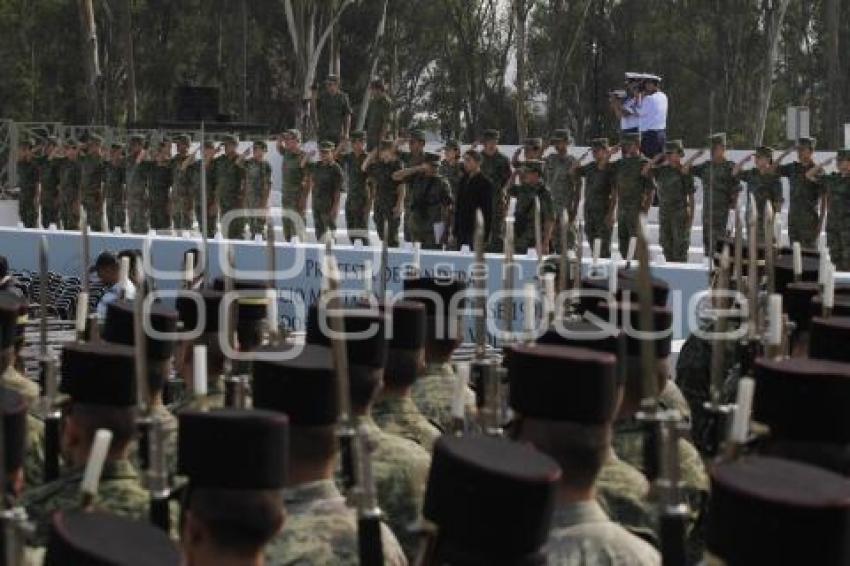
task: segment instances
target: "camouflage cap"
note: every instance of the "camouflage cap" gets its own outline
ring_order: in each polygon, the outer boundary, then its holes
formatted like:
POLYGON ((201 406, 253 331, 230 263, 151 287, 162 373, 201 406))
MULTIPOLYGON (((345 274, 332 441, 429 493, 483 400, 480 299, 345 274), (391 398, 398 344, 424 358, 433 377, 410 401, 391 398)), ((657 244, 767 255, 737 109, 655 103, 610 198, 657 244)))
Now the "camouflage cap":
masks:
POLYGON ((79 143, 77 139, 75 138, 68 138, 64 141, 63 145, 66 147, 76 148, 79 147, 79 143))
POLYGON ((712 145, 721 145, 725 146, 727 143, 727 135, 723 131, 718 133, 714 133, 709 136, 709 140, 712 145))
POLYGON ((621 145, 625 146, 626 145, 640 145, 640 133, 628 132, 621 135, 621 145))
POLYGON ((608 138, 595 138, 590 141, 590 147, 594 149, 607 149, 609 146, 609 142, 608 138))
POLYGON ((54 135, 53 135, 46 137, 46 143, 48 144, 59 145, 60 141, 58 137, 54 135))
POLYGON ((378 147, 382 150, 386 150, 393 149, 395 146, 395 141, 392 139, 382 139, 378 147))
POLYGON ((119 141, 113 141, 111 144, 111 148, 115 150, 121 150, 125 149, 125 144, 119 141))
POLYGON ((528 160, 523 162, 521 166, 525 172, 534 172, 540 175, 543 175, 544 165, 543 161, 537 160, 528 160))
POLYGON ((267 144, 265 141, 261 140, 257 140, 253 142, 253 147, 256 148, 261 149, 264 151, 268 150, 267 149, 267 144))
POLYGON ((684 155, 684 145, 682 140, 672 140, 665 143, 664 152, 668 154, 673 153, 677 153, 680 155, 684 155))
POLYGON ((103 137, 95 133, 89 133, 86 138, 86 143, 93 143, 102 144, 104 140, 103 137))
POLYGON ((551 134, 550 139, 552 142, 556 142, 565 141, 570 142, 572 138, 571 137, 569 130, 565 129, 557 129, 551 134))
POLYGON ((334 151, 335 147, 336 147, 333 141, 326 140, 319 143, 319 150, 322 152, 327 152, 334 151))
POLYGON ((222 136, 221 141, 224 144, 236 144, 238 143, 238 139, 235 135, 231 134, 224 134, 226 135, 222 136))
POLYGON ((763 157, 772 159, 774 151, 772 147, 766 146, 761 146, 756 149, 755 153, 757 157, 763 157))
POLYGON ((301 137, 301 133, 300 130, 292 128, 294 129, 289 129, 285 131, 282 135, 283 139, 295 139, 300 141, 301 137))
POLYGON ((147 137, 142 134, 138 133, 134 133, 129 136, 128 139, 131 143, 145 143, 147 137))
POLYGON ((204 149, 215 149, 215 144, 216 143, 211 140, 205 140, 203 144, 204 149))
POLYGON ((816 146, 816 139, 812 137, 802 137, 797 140, 797 148, 805 147, 814 150, 816 146))
POLYGON ((443 149, 461 150, 460 149, 460 145, 456 140, 452 139, 445 141, 445 143, 443 149))
POLYGON ((536 137, 530 137, 523 140, 523 145, 528 148, 541 149, 543 146, 543 142, 542 138, 536 137))
POLYGON ((191 139, 189 135, 185 134, 179 134, 175 136, 174 135, 173 141, 178 144, 189 144, 191 143, 191 139))
POLYGON ((362 141, 366 139, 366 132, 361 130, 356 130, 358 131, 351 132, 350 137, 351 141, 362 141))
POLYGON ((338 83, 339 79, 338 75, 334 74, 330 74, 325 78, 325 83, 338 83))
POLYGON ((426 135, 424 131, 420 129, 413 129, 409 131, 409 135, 410 139, 419 141, 423 142, 427 141, 426 139, 426 135))
POLYGON ((841 149, 836 152, 836 157, 837 161, 845 161, 850 160, 850 149, 841 149))
POLYGON ((485 141, 498 141, 500 138, 500 134, 499 130, 495 129, 485 129, 482 134, 482 139, 485 141))

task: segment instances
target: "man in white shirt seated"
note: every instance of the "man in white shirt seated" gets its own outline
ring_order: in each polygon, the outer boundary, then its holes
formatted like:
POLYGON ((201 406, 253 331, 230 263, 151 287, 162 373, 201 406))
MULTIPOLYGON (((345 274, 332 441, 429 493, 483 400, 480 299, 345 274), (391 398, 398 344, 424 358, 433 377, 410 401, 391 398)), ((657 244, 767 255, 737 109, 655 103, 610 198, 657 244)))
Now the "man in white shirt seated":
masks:
POLYGON ((104 292, 97 306, 97 314, 100 320, 105 320, 107 305, 121 298, 129 300, 134 299, 136 289, 132 282, 127 278, 127 274, 122 274, 120 264, 117 257, 112 252, 104 251, 97 258, 94 265, 90 268, 90 272, 96 272, 104 287, 104 292))
POLYGON ((656 75, 646 75, 643 84, 643 96, 638 107, 638 114, 640 123, 641 141, 641 152, 647 157, 651 159, 663 152, 666 139, 666 132, 668 108, 668 98, 660 89, 661 78, 656 75))

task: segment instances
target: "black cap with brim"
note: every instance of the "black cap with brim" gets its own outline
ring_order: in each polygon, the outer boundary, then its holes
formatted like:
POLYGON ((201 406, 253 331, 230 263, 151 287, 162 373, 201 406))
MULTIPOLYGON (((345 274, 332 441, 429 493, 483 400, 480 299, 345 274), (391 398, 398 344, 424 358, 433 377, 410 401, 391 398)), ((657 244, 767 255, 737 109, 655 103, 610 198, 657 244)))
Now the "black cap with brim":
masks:
POLYGON ((553 460, 527 445, 487 436, 442 436, 435 445, 423 507, 423 516, 438 527, 439 546, 447 556, 442 557, 446 563, 453 563, 457 556, 475 557, 475 564, 514 564, 538 554, 547 540, 561 471, 553 460))
POLYGON ((180 474, 187 476, 193 488, 264 490, 274 490, 283 488, 287 470, 288 454, 288 416, 274 411, 235 409, 220 409, 211 411, 186 411, 179 414, 178 441, 178 469, 180 474))
POLYGON ((792 358, 780 360, 760 359, 756 361, 755 370, 756 385, 753 403, 753 419, 769 426, 773 437, 781 439, 843 443, 850 442, 850 386, 850 364, 823 360, 800 358, 792 358))
POLYGON ((613 354, 599 352, 584 348, 538 344, 513 346, 506 351, 506 365, 508 369, 510 385, 510 407, 523 417, 597 425, 611 422, 617 407, 617 360, 613 354))
MULTIPOLYGON (((335 424, 338 420, 339 402, 337 382, 330 349, 324 346, 306 345, 298 355, 286 360, 274 361, 258 359, 253 362, 253 376, 252 395, 254 408, 283 412, 288 416, 292 426, 326 426, 335 424)), ((278 351, 271 348, 262 348, 257 352, 262 355, 278 351)))
POLYGON ((50 520, 44 566, 177 566, 182 564, 181 553, 165 532, 148 522, 97 511, 63 510, 55 513, 50 520))
POLYGON ((596 324, 584 319, 558 321, 557 325, 549 329, 536 340, 537 344, 544 345, 568 346, 589 349, 597 352, 613 354, 618 361, 618 381, 624 384, 626 375, 626 366, 623 362, 626 355, 626 336, 620 329, 604 329, 596 324))
POLYGON ((120 407, 131 407, 137 405, 137 395, 134 365, 134 350, 127 346, 102 342, 100 343, 77 343, 67 344, 63 347, 61 357, 61 374, 60 391, 68 395, 74 403, 120 407))
MULTIPOLYGON (((387 359, 386 320, 385 316, 371 309, 361 308, 351 308, 343 310, 343 327, 346 334, 346 348, 349 364, 364 366, 374 368, 384 368, 387 359)), ((306 326, 306 343, 330 347, 332 343, 319 324, 318 306, 314 304, 309 307, 306 326)), ((326 323, 325 328, 330 331, 330 325, 326 323)))
MULTIPOLYGON (((133 302, 124 300, 116 300, 107 305, 106 316, 103 326, 102 337, 105 341, 130 346, 135 345, 134 320, 135 315, 133 302)), ((152 303, 144 315, 148 318, 151 327, 158 332, 174 335, 177 329, 178 312, 160 303, 152 303)), ((174 339, 160 340, 148 336, 146 349, 148 357, 155 359, 167 359, 173 354, 175 343, 174 339)))
POLYGON ((831 566, 847 565, 850 560, 850 480, 837 474, 813 466, 772 457, 747 456, 742 458, 718 463, 711 469, 711 495, 708 506, 706 530, 706 548, 729 565, 788 564, 831 566))

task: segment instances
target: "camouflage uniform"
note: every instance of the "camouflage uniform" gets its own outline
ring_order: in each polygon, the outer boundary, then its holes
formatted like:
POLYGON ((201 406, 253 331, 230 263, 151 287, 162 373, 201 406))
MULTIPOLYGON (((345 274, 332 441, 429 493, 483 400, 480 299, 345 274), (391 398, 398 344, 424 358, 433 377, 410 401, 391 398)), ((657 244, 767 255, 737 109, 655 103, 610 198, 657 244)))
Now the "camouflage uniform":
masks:
POLYGON ((659 205, 660 242, 666 260, 674 262, 687 262, 690 239, 690 227, 687 216, 688 196, 694 193, 694 180, 692 174, 682 172, 679 168, 668 165, 664 165, 652 171, 656 179, 659 205))
POLYGON ((345 119, 352 114, 352 111, 348 95, 343 91, 339 91, 334 95, 325 90, 317 96, 318 140, 330 140, 335 144, 339 144, 345 119))
POLYGON ((850 220, 850 177, 845 177, 838 173, 822 176, 820 180, 829 196, 829 210, 826 229, 829 248, 832 260, 839 271, 850 271, 850 228, 847 221, 850 220))
POLYGON ((409 227, 411 239, 415 242, 421 242, 423 249, 440 249, 441 243, 436 240, 433 225, 445 221, 447 209, 452 205, 451 189, 447 181, 439 175, 429 176, 421 173, 414 176, 408 184, 409 205, 406 209, 406 223, 409 227))
MULTIPOLYGON (((215 189, 216 197, 222 219, 228 211, 244 208, 245 197, 243 184, 245 173, 244 163, 238 155, 231 156, 221 155, 215 159, 213 168, 215 172, 215 189)), ((238 217, 233 219, 226 228, 227 233, 223 236, 232 239, 241 238, 244 230, 245 217, 238 217)))
MULTIPOLYGON (((680 469, 684 495, 691 511, 688 529, 687 551, 690 558, 689 563, 697 562, 703 551, 704 543, 700 520, 709 490, 708 476, 702 460, 696 448, 686 439, 680 439, 679 448, 680 469)), ((633 465, 640 471, 644 471, 643 460, 643 443, 644 431, 642 425, 632 420, 616 423, 613 441, 614 450, 622 460, 633 465)))
POLYGON ((492 209, 493 215, 490 232, 490 241, 487 248, 492 252, 501 252, 503 247, 503 234, 506 211, 506 203, 504 188, 511 177, 511 167, 509 159, 498 150, 493 156, 481 151, 481 172, 492 182, 494 189, 493 196, 494 200, 492 209))
POLYGON ((652 191, 652 181, 641 173, 648 160, 642 156, 632 156, 623 158, 611 164, 616 184, 618 199, 618 208, 617 217, 620 254, 625 255, 630 239, 637 234, 639 218, 646 196, 652 191))
POLYGON ((126 206, 125 167, 123 163, 116 166, 111 162, 106 162, 104 168, 104 189, 106 204, 107 219, 110 228, 120 227, 123 231, 126 221, 126 206))
POLYGON ((34 408, 39 399, 40 392, 38 384, 34 381, 26 377, 16 370, 14 366, 9 366, 2 376, 2 385, 7 388, 20 394, 24 399, 30 409, 34 408))
POLYGON ((788 178, 790 186, 790 201, 788 215, 788 225, 790 242, 800 242, 803 248, 815 248, 818 234, 820 212, 818 206, 819 201, 822 196, 822 190, 818 183, 807 180, 806 173, 816 165, 814 163, 805 165, 799 162, 782 165, 778 168, 779 175, 788 178))
MULTIPOLYGON (((302 151, 294 152, 284 150, 282 154, 283 169, 282 196, 282 209, 292 212, 296 212, 302 218, 302 225, 306 225, 305 216, 305 211, 300 208, 303 194, 303 185, 305 169, 301 167, 301 161, 304 155, 302 151)), ((297 235, 303 239, 303 234, 299 234, 294 223, 287 219, 283 219, 284 237, 288 239, 297 235)))
MULTIPOLYGON (((272 566, 287 564, 355 566, 359 565, 357 518, 356 512, 348 506, 332 480, 320 480, 284 489, 283 495, 286 517, 285 528, 265 548, 266 563, 272 566)), ((397 539, 386 525, 382 525, 382 543, 385 565, 406 566, 407 561, 397 539)))
POLYGON ((188 230, 192 228, 193 212, 195 201, 198 179, 195 178, 199 171, 194 156, 190 155, 183 156, 177 155, 171 158, 172 184, 172 199, 173 204, 172 215, 174 228, 178 230, 188 230))
POLYGON ((619 565, 640 566, 661 566, 661 557, 656 549, 646 542, 631 534, 616 523, 610 520, 601 507, 593 501, 586 501, 556 507, 545 551, 548 558, 548 564, 562 566, 619 565))
POLYGON ((437 173, 449 183, 453 202, 457 202, 457 196, 459 184, 464 172, 463 164, 460 161, 453 163, 443 160, 440 165, 437 173))
POLYGON ((656 527, 651 506, 649 502, 650 486, 644 475, 633 466, 619 459, 612 448, 596 479, 596 499, 611 519, 631 532, 646 540, 657 542, 656 527))
POLYGON ((729 215, 729 210, 735 206, 740 188, 739 181, 731 174, 735 164, 728 160, 719 163, 709 160, 692 168, 694 176, 700 179, 702 187, 702 193, 703 241, 705 253, 709 255, 714 252, 712 239, 716 241, 726 235, 729 215))
POLYGON ((202 172, 201 167, 205 167, 207 202, 207 210, 206 212, 208 237, 214 237, 216 232, 218 216, 218 204, 216 192, 216 175, 215 160, 207 163, 203 160, 199 160, 190 166, 197 198, 195 200, 195 214, 199 224, 199 230, 202 229, 202 220, 204 212, 201 210, 202 200, 201 180, 202 172))
POLYGON ((434 444, 441 433, 418 409, 411 396, 405 395, 385 398, 376 401, 372 408, 372 416, 379 427, 388 433, 405 438, 414 442, 421 446, 430 453, 433 449, 434 444))
POLYGON ((610 247, 613 227, 608 225, 606 218, 609 212, 614 185, 614 170, 611 164, 607 164, 604 168, 600 169, 596 161, 580 167, 576 171, 577 176, 585 178, 585 193, 584 214, 586 239, 592 244, 598 238, 601 242, 601 257, 610 257, 610 247))
POLYGON ((59 194, 60 172, 63 159, 48 159, 46 156, 39 159, 41 183, 41 189, 40 202, 42 217, 42 224, 44 228, 48 228, 52 224, 58 224, 59 220, 58 207, 59 203, 59 194))
POLYGON ((401 544, 408 559, 412 559, 418 548, 418 538, 409 528, 419 520, 430 463, 430 456, 424 449, 411 441, 382 431, 371 417, 362 417, 359 423, 365 426, 368 441, 372 448, 372 463, 379 503, 382 510, 386 513, 387 521, 401 544))
POLYGON ((150 225, 150 211, 148 190, 150 173, 152 166, 151 161, 143 160, 137 164, 135 157, 131 156, 127 160, 125 175, 127 190, 127 207, 129 218, 130 232, 135 233, 146 233, 150 225))
POLYGON ((759 218, 763 218, 763 212, 768 201, 771 201, 775 213, 779 214, 783 202, 782 187, 779 175, 771 172, 763 174, 754 168, 743 172, 738 175, 737 179, 746 183, 748 187, 748 192, 755 197, 759 218))
POLYGON ((313 182, 312 195, 312 207, 314 228, 317 242, 321 242, 328 230, 336 232, 336 215, 333 209, 335 201, 338 202, 343 184, 343 171, 336 162, 329 163, 317 162, 310 165, 308 170, 313 182))
POLYGON ((44 468, 45 462, 45 427, 43 422, 30 414, 27 417, 27 432, 24 463, 24 478, 25 486, 29 489, 35 488, 41 485, 43 481, 44 468))
POLYGON ((535 186, 525 185, 515 185, 508 190, 508 197, 515 197, 517 200, 515 212, 515 254, 526 254, 529 248, 536 248, 535 223, 535 197, 539 197, 540 207, 541 230, 547 222, 554 221, 554 210, 551 193, 542 182, 535 186))
POLYGON ((392 179, 392 174, 402 169, 402 163, 397 160, 385 162, 379 160, 372 163, 368 166, 367 174, 375 187, 374 206, 374 219, 380 239, 384 239, 384 227, 385 221, 389 226, 389 246, 398 247, 398 233, 400 218, 394 215, 393 210, 398 200, 399 183, 392 179))
MULTIPOLYGON (((418 192, 423 189, 426 180, 421 174, 417 174, 404 181, 406 188, 403 205, 404 218, 403 233, 405 241, 411 242, 414 241, 412 233, 413 224, 412 215, 412 209, 411 205, 414 192, 418 192)), ((410 168, 419 166, 425 162, 425 153, 423 151, 417 154, 409 152, 399 152, 399 158, 404 168, 410 168)))
POLYGON ((370 188, 367 183, 367 176, 362 170, 362 165, 368 154, 364 152, 358 155, 353 152, 349 152, 340 157, 339 162, 344 171, 347 182, 345 209, 346 227, 350 241, 359 236, 368 242, 368 228, 369 214, 371 207, 370 188))
POLYGON ((572 174, 572 169, 576 163, 576 159, 568 154, 553 153, 546 157, 545 162, 544 176, 547 184, 551 191, 555 214, 556 228, 557 237, 554 238, 555 249, 559 253, 561 252, 560 223, 563 210, 567 210, 570 217, 571 224, 568 229, 568 246, 571 250, 576 245, 575 218, 580 188, 572 174))
POLYGON ((150 165, 149 186, 150 227, 156 230, 171 229, 171 189, 173 174, 171 163, 152 162, 150 165))
MULTIPOLYGON (((456 378, 451 363, 441 363, 439 364, 429 364, 424 374, 415 381, 412 387, 412 399, 416 406, 424 417, 444 432, 452 430, 453 419, 451 413, 454 385, 456 378)), ((466 414, 471 415, 475 413, 475 396, 472 390, 467 387, 465 395, 466 414)))
MULTIPOLYGON (((139 520, 148 521, 149 493, 141 486, 138 474, 129 460, 124 459, 105 462, 94 504, 95 509, 104 511, 139 520)), ((80 487, 84 470, 78 469, 64 474, 59 479, 26 492, 22 499, 22 503, 36 528, 32 542, 38 546, 46 544, 47 529, 52 513, 58 510, 79 509, 81 504, 80 487)))
POLYGON ((102 231, 103 203, 104 199, 103 184, 105 169, 103 158, 99 155, 84 155, 80 157, 81 179, 82 204, 86 211, 88 223, 93 231, 102 231))
POLYGON ((17 163, 17 184, 20 190, 18 201, 19 203, 19 215, 25 227, 30 228, 35 228, 38 214, 37 203, 39 175, 39 168, 38 163, 34 160, 24 161, 20 159, 17 163))
POLYGON ((66 230, 79 230, 81 175, 81 169, 79 159, 73 160, 63 157, 60 172, 59 192, 60 198, 60 212, 63 228, 66 230))
POLYGON ((389 123, 391 119, 392 107, 392 100, 385 94, 381 94, 370 98, 366 115, 365 123, 365 127, 367 134, 367 149, 371 151, 372 149, 376 148, 381 140, 380 137, 383 129, 389 127, 389 123))
MULTIPOLYGON (((246 198, 245 207, 249 209, 267 209, 268 205, 268 199, 271 183, 271 166, 266 160, 258 161, 252 158, 245 161, 246 198)), ((252 234, 260 234, 265 231, 266 219, 263 217, 252 217, 250 221, 252 234)))

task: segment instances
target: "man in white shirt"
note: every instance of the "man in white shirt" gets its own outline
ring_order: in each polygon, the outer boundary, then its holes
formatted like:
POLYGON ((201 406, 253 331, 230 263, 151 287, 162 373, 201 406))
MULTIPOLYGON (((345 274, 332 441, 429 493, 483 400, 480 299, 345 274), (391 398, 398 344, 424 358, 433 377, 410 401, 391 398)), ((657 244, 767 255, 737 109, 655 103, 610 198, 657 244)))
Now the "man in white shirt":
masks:
POLYGON ((616 116, 620 118, 621 126, 621 133, 639 133, 640 118, 638 114, 638 107, 640 103, 640 82, 643 78, 643 75, 631 72, 625 72, 625 91, 613 91, 611 94, 611 107, 616 116))
POLYGON ((660 89, 661 78, 655 75, 645 75, 643 86, 644 93, 638 109, 641 137, 641 151, 648 158, 652 159, 663 152, 666 139, 666 132, 668 108, 668 98, 660 89))
POLYGON ((96 307, 99 320, 105 320, 107 305, 121 298, 132 300, 135 296, 135 286, 121 271, 119 260, 112 252, 104 251, 97 258, 94 265, 90 268, 90 272, 96 272, 104 287, 104 292, 96 307))

